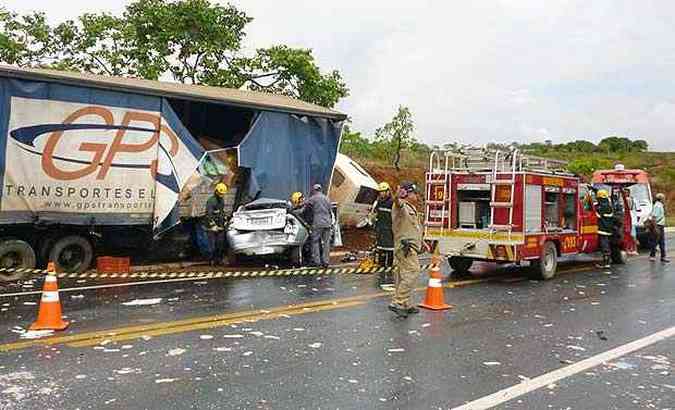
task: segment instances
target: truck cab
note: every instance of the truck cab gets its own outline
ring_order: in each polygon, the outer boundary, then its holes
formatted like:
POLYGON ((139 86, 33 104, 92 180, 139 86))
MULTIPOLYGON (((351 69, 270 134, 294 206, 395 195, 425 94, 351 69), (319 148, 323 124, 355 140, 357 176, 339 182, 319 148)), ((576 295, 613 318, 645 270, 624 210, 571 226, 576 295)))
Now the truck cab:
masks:
POLYGON ((596 189, 603 188, 610 190, 615 189, 629 189, 631 200, 627 205, 631 218, 631 224, 636 227, 636 235, 638 240, 643 243, 646 243, 647 232, 644 228, 644 221, 648 218, 652 211, 653 198, 649 179, 649 175, 646 171, 638 169, 627 169, 621 164, 617 164, 614 169, 608 170, 598 170, 593 173, 591 182, 596 189))

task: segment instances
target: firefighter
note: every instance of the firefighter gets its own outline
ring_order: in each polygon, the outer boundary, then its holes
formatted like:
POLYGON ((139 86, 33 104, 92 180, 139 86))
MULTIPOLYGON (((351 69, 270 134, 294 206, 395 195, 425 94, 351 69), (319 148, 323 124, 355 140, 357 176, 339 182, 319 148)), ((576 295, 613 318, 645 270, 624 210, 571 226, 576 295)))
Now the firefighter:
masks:
MULTIPOLYGON (((390 185, 386 182, 381 182, 376 189, 379 193, 378 198, 373 205, 371 212, 371 218, 376 234, 376 261, 379 266, 386 267, 391 267, 393 263, 394 244, 392 228, 392 217, 391 213, 393 204, 393 200, 390 185)), ((381 284, 390 284, 394 282, 391 273, 384 272, 380 279, 381 284)))
POLYGON ((601 189, 596 193, 597 201, 595 207, 597 218, 598 216, 598 239, 603 258, 603 263, 598 265, 599 268, 611 268, 611 246, 610 242, 612 237, 614 234, 614 216, 612 207, 607 190, 601 189))
POLYGON ((226 222, 224 206, 224 195, 228 192, 228 186, 221 182, 215 186, 213 195, 207 200, 206 207, 206 214, 204 220, 204 226, 208 234, 210 255, 210 263, 212 266, 222 262, 225 248, 225 228, 226 222))
POLYGON ((623 197, 623 190, 617 187, 613 192, 611 201, 613 214, 613 225, 614 235, 612 236, 610 244, 612 249, 612 254, 616 254, 621 251, 620 247, 624 238, 624 221, 625 213, 623 197))
POLYGON ((419 193, 415 184, 411 182, 403 182, 397 190, 397 195, 393 198, 392 215, 392 225, 394 241, 394 260, 395 290, 392 302, 388 308, 398 316, 404 318, 411 314, 419 313, 419 310, 411 305, 411 299, 413 290, 421 270, 418 254, 422 252, 423 247, 422 236, 422 231, 417 210, 415 206, 419 200, 419 193))

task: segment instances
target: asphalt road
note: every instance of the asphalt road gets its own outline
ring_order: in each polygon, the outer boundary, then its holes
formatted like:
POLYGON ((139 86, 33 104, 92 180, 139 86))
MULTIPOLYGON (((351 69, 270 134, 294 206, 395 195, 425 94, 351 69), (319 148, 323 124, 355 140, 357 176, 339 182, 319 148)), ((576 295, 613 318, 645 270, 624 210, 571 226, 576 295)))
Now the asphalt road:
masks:
MULTIPOLYGON (((405 320, 395 318, 387 309, 389 295, 380 289, 374 276, 352 275, 224 280, 213 279, 89 289, 101 283, 61 281, 63 309, 72 324, 67 331, 41 339, 27 339, 24 330, 35 317, 39 295, 4 296, 41 287, 38 281, 0 291, 0 376, 0 409, 104 409, 108 408, 215 409, 428 409, 489 406, 526 409, 675 409, 675 336, 675 266, 649 262, 644 255, 608 272, 573 263, 564 265, 560 276, 548 282, 528 281, 515 268, 493 271, 489 265, 474 279, 449 281, 444 289, 446 301, 455 305, 452 310, 439 312, 424 311, 405 320), (511 400, 490 398, 497 392, 511 400)), ((424 289, 425 277, 420 276, 420 288, 424 289)))

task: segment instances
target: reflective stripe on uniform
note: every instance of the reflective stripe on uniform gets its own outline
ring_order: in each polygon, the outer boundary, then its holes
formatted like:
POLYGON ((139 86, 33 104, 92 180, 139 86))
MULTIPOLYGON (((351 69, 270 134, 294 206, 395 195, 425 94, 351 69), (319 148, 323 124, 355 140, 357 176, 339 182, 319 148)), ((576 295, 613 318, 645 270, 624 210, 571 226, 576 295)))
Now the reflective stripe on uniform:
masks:
POLYGON ((442 286, 441 279, 434 278, 430 278, 428 282, 428 287, 437 288, 443 287, 442 286))

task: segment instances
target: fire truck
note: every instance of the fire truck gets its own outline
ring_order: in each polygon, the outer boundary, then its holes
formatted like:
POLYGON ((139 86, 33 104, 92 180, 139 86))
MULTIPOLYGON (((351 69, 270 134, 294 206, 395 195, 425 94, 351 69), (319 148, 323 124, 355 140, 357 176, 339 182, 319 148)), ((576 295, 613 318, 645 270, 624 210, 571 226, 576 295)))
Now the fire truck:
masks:
MULTIPOLYGON (((517 149, 508 152, 474 148, 466 148, 460 151, 433 152, 430 156, 429 169, 426 175, 426 208, 424 226, 425 240, 444 254, 455 272, 467 273, 475 260, 502 263, 529 263, 531 276, 542 279, 549 279, 555 276, 559 257, 598 251, 598 221, 594 206, 594 191, 591 186, 581 183, 579 178, 565 170, 566 162, 521 154, 517 149)), ((614 263, 625 263, 627 256, 623 242, 614 247, 612 258, 614 263)), ((630 234, 630 215, 628 211, 622 228, 630 234)))

